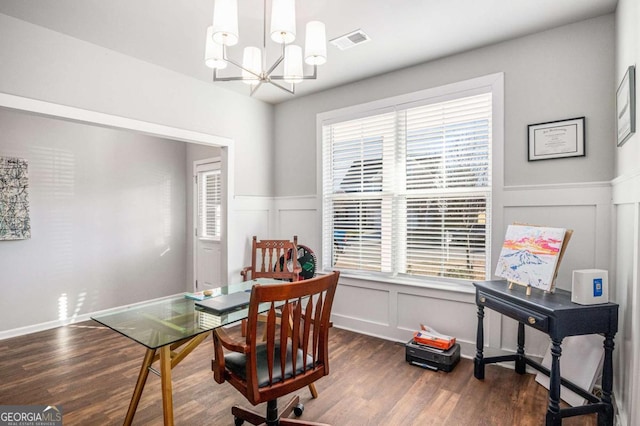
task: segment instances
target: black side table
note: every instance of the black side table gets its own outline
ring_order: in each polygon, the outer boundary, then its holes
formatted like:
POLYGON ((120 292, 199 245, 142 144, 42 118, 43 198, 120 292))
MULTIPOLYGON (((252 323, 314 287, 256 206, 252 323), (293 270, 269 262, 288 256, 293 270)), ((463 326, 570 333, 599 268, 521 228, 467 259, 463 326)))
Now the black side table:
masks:
POLYGON ((593 305, 579 305, 571 302, 571 292, 559 289, 552 293, 546 293, 535 289, 529 297, 525 295, 525 287, 517 285, 509 291, 507 281, 486 281, 473 283, 476 288, 476 302, 478 310, 477 350, 474 362, 474 375, 477 379, 484 380, 485 364, 508 361, 515 361, 515 371, 520 374, 525 374, 527 364, 550 377, 549 392, 549 402, 546 418, 546 425, 561 425, 563 418, 598 412, 598 426, 613 426, 614 413, 611 398, 613 379, 613 369, 612 354, 614 346, 613 340, 618 328, 618 305, 613 303, 593 305), (561 345, 564 338, 570 335, 604 334, 604 361, 602 375, 602 398, 598 398, 570 381, 561 378, 560 367, 561 345), (518 321, 517 353, 512 355, 483 358, 484 339, 483 322, 485 306, 518 321), (551 352, 552 358, 551 371, 539 363, 525 356, 524 324, 549 334, 552 342, 551 352), (564 408, 559 407, 561 384, 585 398, 589 403, 583 406, 564 408))

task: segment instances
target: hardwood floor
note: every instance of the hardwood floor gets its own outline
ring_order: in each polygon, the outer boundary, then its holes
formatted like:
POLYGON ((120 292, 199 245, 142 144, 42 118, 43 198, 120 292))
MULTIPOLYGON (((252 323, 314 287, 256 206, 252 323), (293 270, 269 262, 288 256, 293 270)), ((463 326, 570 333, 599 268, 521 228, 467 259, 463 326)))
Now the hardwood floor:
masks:
MULTIPOLYGON (((544 425, 548 391, 536 383, 533 375, 518 375, 512 370, 493 365, 487 366, 485 381, 474 379, 472 361, 464 358, 451 373, 435 372, 408 365, 404 359, 404 347, 399 344, 334 328, 330 332, 331 374, 316 383, 320 398, 312 400, 307 388, 297 391, 306 407, 302 418, 337 425, 544 425)), ((0 405, 62 405, 65 425, 117 425, 123 422, 144 352, 142 346, 92 321, 0 341, 0 405)), ((211 374, 212 343, 208 339, 173 370, 174 408, 176 425, 234 425, 230 409, 232 405, 249 405, 239 393, 228 384, 216 385, 211 374)), ((151 373, 134 420, 135 425, 162 425, 160 379, 151 373)), ((595 416, 565 419, 564 425, 596 425, 595 416)), ((258 406, 255 410, 264 411, 264 407, 258 406)))

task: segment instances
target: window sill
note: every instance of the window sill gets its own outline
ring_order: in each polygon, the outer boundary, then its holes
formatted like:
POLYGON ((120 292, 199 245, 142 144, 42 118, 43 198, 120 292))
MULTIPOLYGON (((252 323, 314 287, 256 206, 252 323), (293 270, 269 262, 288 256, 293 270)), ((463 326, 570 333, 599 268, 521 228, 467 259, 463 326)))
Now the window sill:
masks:
MULTIPOLYGON (((392 277, 386 277, 371 275, 349 273, 348 271, 341 271, 340 278, 345 278, 349 280, 369 282, 416 288, 420 288, 464 294, 475 294, 475 288, 471 281, 435 279, 430 277, 422 278, 411 278, 402 276, 392 277)), ((320 274, 328 273, 328 271, 319 271, 320 274)))

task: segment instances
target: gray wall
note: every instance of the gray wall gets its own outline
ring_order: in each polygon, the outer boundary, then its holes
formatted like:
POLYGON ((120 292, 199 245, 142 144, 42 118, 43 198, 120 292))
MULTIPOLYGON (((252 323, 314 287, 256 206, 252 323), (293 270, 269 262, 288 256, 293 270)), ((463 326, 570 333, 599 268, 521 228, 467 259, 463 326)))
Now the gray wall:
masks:
POLYGON ((611 89, 614 55, 613 40, 614 18, 613 14, 464 53, 289 101, 276 106, 275 121, 275 144, 277 152, 297 152, 296 162, 290 162, 287 157, 276 158, 275 171, 276 196, 310 195, 316 193, 316 114, 322 112, 451 83, 498 72, 505 72, 505 185, 518 185, 604 181, 613 178, 613 153, 611 146, 613 100, 611 89), (586 158, 575 158, 531 163, 527 162, 527 124, 586 116, 586 158))
POLYGON ((29 161, 29 190, 32 237, 28 240, 0 241, 0 331, 49 322, 71 320, 77 316, 128 303, 151 299, 184 291, 186 286, 186 204, 185 189, 187 185, 186 144, 177 142, 4 110, 0 110, 0 155, 24 158, 29 161))
MULTIPOLYGON (((215 135, 233 139, 234 164, 229 165, 233 178, 232 193, 249 196, 269 197, 273 195, 272 162, 273 151, 272 140, 273 106, 227 90, 222 86, 196 80, 177 73, 56 32, 4 15, 0 15, 0 93, 9 94, 121 117, 215 135)), ((184 291, 188 272, 192 267, 189 263, 191 246, 185 244, 188 209, 185 197, 189 190, 184 182, 187 175, 185 152, 179 154, 181 185, 170 196, 183 198, 180 213, 182 232, 171 237, 182 239, 168 253, 158 258, 154 268, 142 262, 140 270, 122 268, 121 274, 132 273, 122 281, 138 280, 138 285, 126 287, 126 291, 115 291, 110 281, 97 275, 91 284, 93 293, 101 295, 90 305, 92 310, 126 305, 133 302, 166 294, 169 290, 164 288, 158 293, 158 283, 139 280, 145 269, 151 277, 160 274, 174 282, 172 292, 184 291), (174 265, 170 257, 181 255, 179 280, 174 265)), ((28 331, 59 324, 55 306, 62 289, 55 287, 54 299, 44 298, 32 299, 35 316, 14 315, 11 321, 2 322, 2 329, 29 327, 28 331)), ((30 265, 30 273, 38 276, 38 284, 46 287, 52 272, 36 263, 30 265)), ((3 301, 5 288, 11 288, 7 296, 14 296, 18 288, 30 288, 34 280, 26 279, 7 285, 1 275, 3 301)), ((119 238, 107 239, 105 230, 103 245, 118 253, 118 245, 130 242, 119 238)), ((82 264, 83 251, 66 253, 68 263, 82 264)), ((97 167, 105 180, 115 170, 97 167)), ((80 294, 75 282, 69 284, 69 292, 80 294)), ((231 239, 232 251, 244 238, 231 239)), ((154 157, 155 146, 149 145, 149 156, 154 157)), ((80 141, 87 140, 80 131, 76 136, 80 141)), ((132 254, 126 261, 136 263, 136 257, 132 254)), ((109 276, 112 272, 110 267, 101 272, 109 276)), ((88 305, 84 303, 82 312, 92 312, 85 309, 88 305)), ((234 262, 243 265, 243 258, 234 262)), ((57 223, 53 222, 50 227, 56 229, 57 223)), ((49 139, 57 139, 55 132, 49 139)), ((73 300, 73 307, 80 303, 73 300)), ((241 267, 234 264, 232 270, 241 267)), ((118 180, 117 172, 112 178, 118 180)))
POLYGON ((640 3, 636 0, 619 0, 616 12, 616 45, 615 76, 612 82, 613 90, 617 88, 629 66, 636 65, 636 133, 621 146, 613 149, 615 153, 615 178, 613 182, 613 199, 615 223, 615 241, 612 253, 612 263, 615 267, 614 300, 620 304, 619 334, 616 340, 615 359, 616 374, 614 382, 614 392, 621 408, 620 412, 623 425, 640 425, 640 147, 638 103, 640 77, 638 77, 640 61, 640 33, 637 26, 640 21, 640 3))
POLYGON ((225 89, 223 85, 204 82, 8 16, 0 14, 0 92, 149 122, 231 138, 235 141, 235 158, 242 167, 235 167, 235 193, 241 195, 273 196, 274 189, 271 175, 273 106, 225 89))

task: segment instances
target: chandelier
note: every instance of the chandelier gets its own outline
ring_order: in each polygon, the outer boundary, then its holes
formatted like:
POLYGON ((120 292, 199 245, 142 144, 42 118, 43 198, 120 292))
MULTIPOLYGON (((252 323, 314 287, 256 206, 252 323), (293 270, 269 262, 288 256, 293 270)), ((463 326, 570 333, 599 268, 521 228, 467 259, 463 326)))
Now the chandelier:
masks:
POLYGON ((281 45, 281 55, 267 68, 266 56, 267 30, 267 6, 264 0, 263 19, 263 44, 261 48, 250 46, 244 48, 242 64, 235 61, 227 55, 227 49, 239 42, 238 25, 238 9, 237 0, 214 0, 213 24, 207 28, 205 55, 205 64, 213 70, 213 81, 242 81, 251 86, 251 96, 262 84, 269 83, 291 94, 295 94, 295 85, 307 79, 317 79, 317 66, 326 63, 326 42, 325 25, 317 20, 306 23, 304 62, 313 67, 313 74, 304 75, 302 47, 293 43, 296 38, 295 0, 272 0, 270 27, 270 40, 281 45), (230 63, 241 71, 239 76, 218 76, 218 70, 226 68, 230 63), (283 71, 281 75, 273 74, 281 63, 283 71))

